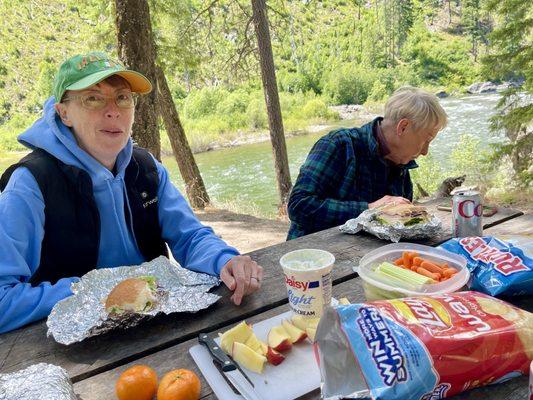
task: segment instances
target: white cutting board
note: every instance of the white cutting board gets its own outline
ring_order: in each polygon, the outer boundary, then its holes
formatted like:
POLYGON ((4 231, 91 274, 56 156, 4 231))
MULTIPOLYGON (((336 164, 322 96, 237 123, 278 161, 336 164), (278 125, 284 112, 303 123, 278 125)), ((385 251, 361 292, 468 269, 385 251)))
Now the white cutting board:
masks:
MULTIPOLYGON (((253 383, 257 394, 265 400, 291 400, 303 395, 319 387, 320 383, 320 372, 313 351, 313 347, 310 341, 307 339, 301 343, 293 345, 290 351, 283 353, 287 358, 276 367, 266 363, 262 374, 257 374, 242 367, 243 370, 253 383)), ((205 347, 199 344, 189 349, 191 355, 219 400, 243 399, 234 393, 213 363, 212 358, 205 347)), ((265 342, 270 328, 281 324, 283 319, 290 319, 292 312, 290 311, 252 325, 253 330, 257 337, 265 342)), ((219 343, 219 338, 215 338, 215 342, 219 343)))

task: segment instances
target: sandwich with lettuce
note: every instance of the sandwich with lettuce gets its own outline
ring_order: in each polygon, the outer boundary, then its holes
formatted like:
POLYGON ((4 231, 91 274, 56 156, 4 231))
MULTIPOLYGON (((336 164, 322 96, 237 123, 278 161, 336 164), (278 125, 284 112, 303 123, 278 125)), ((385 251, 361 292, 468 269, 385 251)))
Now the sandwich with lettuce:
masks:
POLYGON ((425 207, 421 206, 417 206, 410 204, 399 204, 397 205, 387 205, 379 209, 379 210, 374 217, 374 221, 384 226, 391 225, 398 226, 396 225, 401 225, 405 227, 410 227, 416 225, 425 223, 429 221, 430 217, 425 207))
POLYGON ((157 288, 156 278, 152 276, 141 276, 139 277, 126 279, 117 284, 112 290, 106 299, 105 306, 106 312, 111 315, 121 315, 125 313, 141 313, 151 311, 157 300, 156 294, 157 288))

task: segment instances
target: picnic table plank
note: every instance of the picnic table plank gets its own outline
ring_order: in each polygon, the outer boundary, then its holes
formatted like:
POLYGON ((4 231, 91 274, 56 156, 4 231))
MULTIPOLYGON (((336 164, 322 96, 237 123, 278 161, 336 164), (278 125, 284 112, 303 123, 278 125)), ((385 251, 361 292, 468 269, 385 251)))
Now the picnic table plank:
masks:
POLYGON ((484 230, 484 235, 488 235, 497 237, 512 236, 533 236, 533 214, 525 214, 499 224, 495 226, 490 227, 484 230))
MULTIPOLYGON (((198 375, 202 383, 201 399, 217 399, 189 353, 189 349, 198 343, 195 338, 105 372, 75 383, 74 388, 76 393, 84 400, 92 400, 113 398, 115 382, 123 371, 134 365, 141 364, 150 366, 157 372, 159 377, 170 370, 180 368, 190 369, 198 375)), ((527 377, 512 380, 499 385, 477 389, 452 397, 455 400, 479 399, 488 400, 498 400, 502 399, 511 400, 524 399, 527 393, 527 377)), ((333 296, 337 298, 346 297, 352 304, 365 301, 364 294, 361 283, 361 279, 357 277, 333 286, 333 296)), ((289 306, 286 304, 275 308, 246 319, 249 323, 256 323, 280 314, 289 310, 289 306)), ((320 399, 320 392, 317 390, 299 398, 303 400, 320 399)), ((213 336, 220 331, 224 331, 236 324, 230 324, 222 329, 211 331, 213 336)), ((529 296, 528 308, 531 312, 533 308, 529 296)))
MULTIPOLYGON (((337 258, 333 274, 333 283, 337 284, 357 276, 352 269, 367 252, 389 243, 365 233, 354 235, 343 234, 335 227, 287 242, 265 248, 249 253, 251 257, 264 267, 263 290, 245 299, 241 306, 236 307, 229 300, 229 291, 224 287, 217 288, 213 292, 222 296, 218 302, 209 308, 192 315, 185 313, 159 316, 127 330, 119 330, 95 337, 67 346, 58 344, 51 338, 46 337, 46 323, 42 321, 0 336, 0 373, 11 372, 39 362, 46 362, 60 365, 68 371, 74 382, 78 381, 196 337, 199 332, 218 328, 279 306, 287 302, 285 287, 281 270, 278 264, 279 258, 288 251, 303 248, 315 247, 330 251, 337 258)), ((484 222, 494 224, 522 214, 517 210, 504 209, 484 222)), ((423 243, 435 245, 449 238, 451 233, 445 231, 440 235, 423 243)), ((450 213, 444 213, 443 218, 444 223, 451 218, 450 213)))

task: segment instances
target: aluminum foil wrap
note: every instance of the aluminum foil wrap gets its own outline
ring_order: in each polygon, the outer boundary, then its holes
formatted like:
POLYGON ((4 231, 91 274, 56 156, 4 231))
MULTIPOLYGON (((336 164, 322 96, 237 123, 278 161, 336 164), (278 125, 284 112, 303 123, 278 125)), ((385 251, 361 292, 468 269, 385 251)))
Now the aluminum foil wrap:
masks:
POLYGON ((40 363, 31 366, 23 370, 7 374, 0 374, 0 400, 76 400, 78 399, 73 390, 71 382, 67 373, 63 368, 51 364, 40 363))
POLYGON ((390 225, 385 225, 381 224, 375 220, 375 215, 381 210, 377 209, 368 209, 363 212, 356 218, 348 220, 345 224, 339 227, 342 232, 350 234, 355 234, 362 230, 374 235, 378 238, 388 240, 392 242, 398 242, 402 239, 406 240, 421 239, 430 237, 434 237, 439 234, 442 228, 442 222, 435 216, 430 214, 429 222, 421 223, 406 227, 400 222, 390 225))
POLYGON ((127 266, 92 270, 71 286, 74 295, 59 302, 55 305, 48 318, 47 323, 48 329, 47 336, 52 336, 59 343, 66 345, 81 341, 89 337, 101 334, 117 328, 128 328, 136 325, 142 320, 153 317, 160 313, 170 314, 176 312, 194 312, 207 308, 218 300, 220 296, 208 292, 212 287, 217 286, 220 282, 218 278, 213 276, 188 270, 171 261, 165 257, 161 256, 149 262, 144 263, 138 266, 127 266), (108 295, 117 283, 125 279, 148 275, 155 276, 157 283, 157 301, 151 310, 140 313, 126 313, 119 316, 108 316, 104 305, 108 295))

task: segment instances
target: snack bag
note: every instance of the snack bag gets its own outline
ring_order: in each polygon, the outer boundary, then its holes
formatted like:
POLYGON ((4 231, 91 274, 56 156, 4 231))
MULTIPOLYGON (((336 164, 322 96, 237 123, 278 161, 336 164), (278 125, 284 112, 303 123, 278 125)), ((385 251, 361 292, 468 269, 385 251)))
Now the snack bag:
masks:
POLYGON ((513 296, 518 295, 533 294, 533 257, 530 252, 526 250, 527 246, 523 241, 519 246, 491 237, 468 237, 464 238, 456 238, 449 240, 438 247, 463 256, 467 261, 467 266, 471 273, 471 280, 468 286, 473 290, 480 291, 494 296, 505 295, 513 296))
POLYGON ((501 382, 521 374, 527 374, 533 355, 533 314, 491 297, 477 292, 460 292, 451 294, 378 301, 327 308, 319 324, 316 335, 315 350, 322 376, 322 394, 325 399, 358 398, 369 397, 375 400, 409 399, 414 400, 438 400, 475 387, 501 382))

